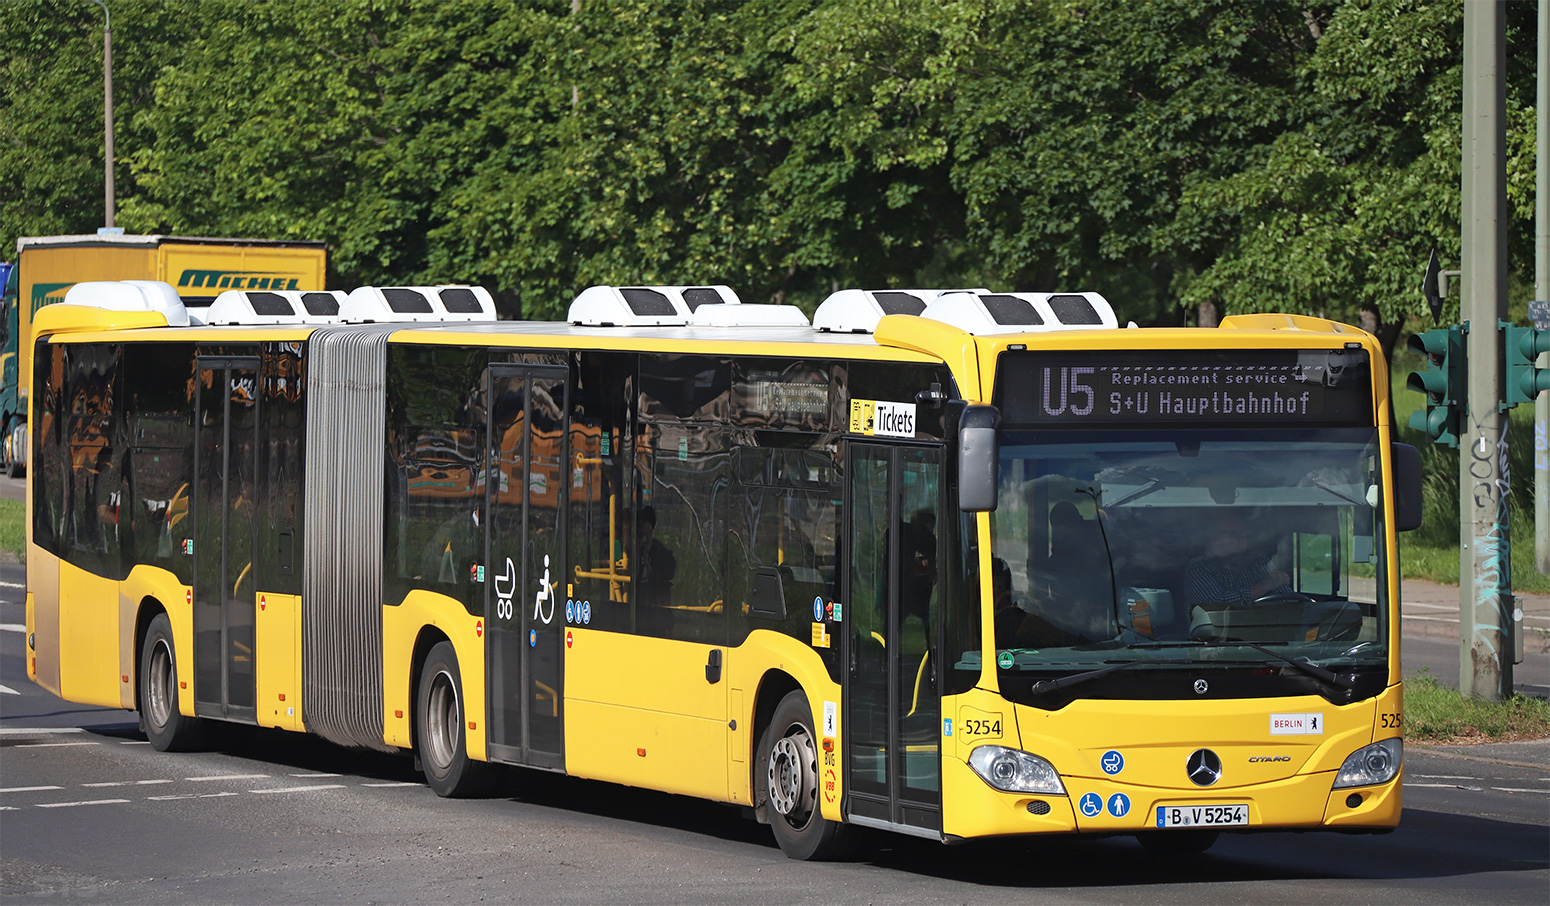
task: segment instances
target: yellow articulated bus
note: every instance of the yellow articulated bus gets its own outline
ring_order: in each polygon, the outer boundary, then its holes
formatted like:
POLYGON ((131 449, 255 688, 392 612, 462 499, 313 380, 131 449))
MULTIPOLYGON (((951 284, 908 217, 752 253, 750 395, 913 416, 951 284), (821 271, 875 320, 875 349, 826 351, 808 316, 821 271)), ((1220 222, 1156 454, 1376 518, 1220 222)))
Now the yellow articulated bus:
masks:
POLYGON ((96 283, 38 314, 32 414, 27 614, 28 674, 67 700, 134 709, 158 749, 189 748, 213 719, 310 732, 342 745, 415 753, 437 794, 477 795, 502 763, 748 806, 793 859, 833 857, 852 824, 940 840, 1046 833, 1133 834, 1157 852, 1203 851, 1221 830, 1389 831, 1401 817, 1402 720, 1396 534, 1419 521, 1417 452, 1391 441, 1385 360, 1371 335, 1339 323, 1284 314, 1230 317, 1217 329, 1124 329, 1098 294, 841 290, 808 319, 792 306, 742 304, 727 286, 589 287, 562 323, 499 322, 481 287, 363 287, 352 292, 228 291, 191 327, 172 296, 96 283))

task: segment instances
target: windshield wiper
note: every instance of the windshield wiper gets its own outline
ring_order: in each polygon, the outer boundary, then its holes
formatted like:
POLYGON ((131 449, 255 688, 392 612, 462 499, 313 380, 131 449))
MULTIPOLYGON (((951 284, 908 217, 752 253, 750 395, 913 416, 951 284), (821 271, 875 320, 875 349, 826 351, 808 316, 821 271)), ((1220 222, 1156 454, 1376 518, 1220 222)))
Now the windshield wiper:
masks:
POLYGON ((1042 695, 1064 688, 1145 664, 1157 663, 1152 660, 1133 660, 1102 668, 1066 676, 1051 680, 1041 680, 1033 684, 1031 690, 1034 695, 1042 695))
POLYGON ((1344 692, 1352 691, 1353 686, 1333 672, 1310 661, 1296 659, 1276 651, 1261 644, 1245 641, 1219 640, 1193 640, 1176 642, 1143 642, 1131 644, 1127 647, 1134 649, 1158 649, 1166 647, 1247 647, 1282 661, 1303 673, 1344 692))

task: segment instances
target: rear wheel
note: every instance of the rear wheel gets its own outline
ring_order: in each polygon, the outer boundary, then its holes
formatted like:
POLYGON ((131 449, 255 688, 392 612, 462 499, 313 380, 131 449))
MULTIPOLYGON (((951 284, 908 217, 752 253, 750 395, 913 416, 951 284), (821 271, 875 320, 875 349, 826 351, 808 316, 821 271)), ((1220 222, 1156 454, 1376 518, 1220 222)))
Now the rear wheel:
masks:
POLYGON ((1210 830, 1165 830, 1138 834, 1137 839, 1144 849, 1156 856, 1172 858, 1200 856, 1214 845, 1220 835, 1218 831, 1210 830))
POLYGON ((490 764, 472 760, 467 756, 463 703, 458 664, 453 646, 444 640, 432 648, 421 670, 417 700, 417 748, 423 771, 429 785, 440 797, 465 798, 484 794, 493 786, 495 768, 490 764))
POLYGON ((774 835, 783 852, 791 859, 823 861, 842 857, 847 849, 846 828, 839 822, 823 819, 818 798, 821 781, 818 753, 810 710, 804 694, 795 690, 784 697, 777 707, 760 745, 756 779, 758 800, 765 804, 774 835))
POLYGON ((179 690, 173 638, 167 614, 158 614, 150 623, 142 645, 138 675, 138 700, 141 727, 154 748, 160 751, 180 751, 198 747, 207 736, 207 727, 204 721, 181 714, 179 708, 179 690))

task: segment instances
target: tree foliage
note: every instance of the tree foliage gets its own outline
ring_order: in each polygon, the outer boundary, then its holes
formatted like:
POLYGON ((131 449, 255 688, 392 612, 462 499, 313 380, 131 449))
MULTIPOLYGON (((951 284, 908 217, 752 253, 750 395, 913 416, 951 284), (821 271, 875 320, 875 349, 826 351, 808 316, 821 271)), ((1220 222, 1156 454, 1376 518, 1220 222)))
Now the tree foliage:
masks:
MULTIPOLYGON (((1399 325, 1423 307, 1416 285, 1428 251, 1458 261, 1462 35, 1461 0, 1147 0, 655 0, 107 0, 114 14, 119 223, 132 231, 329 240, 337 284, 472 281, 491 286, 506 313, 555 318, 582 286, 603 282, 731 283, 751 302, 774 298, 811 306, 837 286, 979 285, 1021 289, 1098 289, 1140 323, 1186 323, 1204 311, 1286 310, 1363 321, 1392 345, 1399 325)), ((8 0, 0 5, 0 27, 11 39, 0 52, 0 243, 22 235, 91 231, 101 221, 101 10, 80 0, 8 0)), ((1529 261, 1533 188, 1534 6, 1508 4, 1508 133, 1512 263, 1529 261)))

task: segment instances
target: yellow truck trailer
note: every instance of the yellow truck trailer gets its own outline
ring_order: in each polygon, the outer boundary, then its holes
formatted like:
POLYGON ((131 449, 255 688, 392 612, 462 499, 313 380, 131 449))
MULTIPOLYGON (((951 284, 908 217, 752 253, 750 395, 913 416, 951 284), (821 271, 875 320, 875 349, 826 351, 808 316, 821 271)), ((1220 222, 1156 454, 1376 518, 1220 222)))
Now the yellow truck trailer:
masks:
POLYGON ((149 280, 166 282, 175 288, 194 320, 224 290, 322 290, 326 279, 326 246, 324 242, 142 235, 65 235, 17 239, 15 292, 5 295, 4 343, 0 353, 0 467, 13 475, 26 463, 26 407, 31 363, 33 315, 43 306, 62 301, 72 286, 87 281, 149 280))

